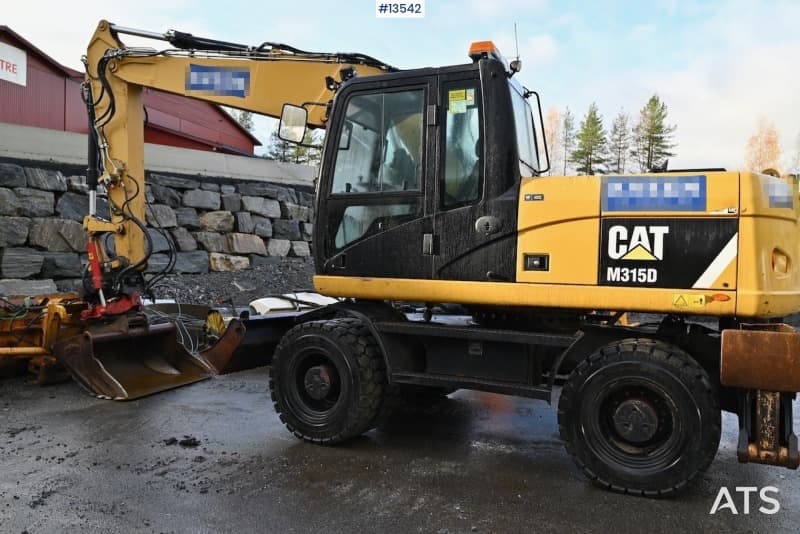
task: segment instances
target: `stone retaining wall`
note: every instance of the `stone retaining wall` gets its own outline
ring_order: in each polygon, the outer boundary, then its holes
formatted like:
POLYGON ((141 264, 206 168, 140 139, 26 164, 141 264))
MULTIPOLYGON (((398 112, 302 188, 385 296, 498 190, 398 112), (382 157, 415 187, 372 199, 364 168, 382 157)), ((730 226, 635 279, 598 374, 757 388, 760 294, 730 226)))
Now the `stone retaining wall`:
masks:
MULTIPOLYGON (((172 239, 178 252, 174 273, 199 273, 248 269, 252 266, 279 261, 286 256, 306 257, 310 255, 313 215, 313 192, 310 187, 281 185, 258 181, 234 180, 222 177, 193 177, 148 173, 146 220, 152 240, 154 253, 149 262, 148 272, 158 272, 168 263, 169 243, 158 227, 172 239)), ((0 294, 70 291, 76 288, 86 261, 86 239, 82 226, 83 217, 88 213, 88 191, 81 167, 48 163, 7 160, 0 162, 0 294)), ((108 218, 108 205, 101 190, 98 200, 98 214, 108 218)))

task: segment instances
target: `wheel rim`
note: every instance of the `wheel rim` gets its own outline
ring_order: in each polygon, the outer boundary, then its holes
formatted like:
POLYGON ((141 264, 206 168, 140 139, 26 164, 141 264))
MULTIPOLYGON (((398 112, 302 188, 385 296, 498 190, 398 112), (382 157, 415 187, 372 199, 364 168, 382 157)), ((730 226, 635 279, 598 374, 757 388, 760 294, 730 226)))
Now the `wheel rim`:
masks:
POLYGON ((687 420, 678 408, 678 401, 662 386, 656 382, 640 377, 624 377, 605 383, 584 398, 581 421, 586 443, 593 454, 605 464, 614 465, 623 470, 643 474, 661 471, 678 461, 688 444, 687 420))
POLYGON ((320 346, 305 347, 296 353, 288 369, 286 400, 294 414, 304 423, 311 426, 324 426, 343 404, 349 390, 348 382, 342 379, 346 372, 338 358, 331 354, 329 347, 320 346))

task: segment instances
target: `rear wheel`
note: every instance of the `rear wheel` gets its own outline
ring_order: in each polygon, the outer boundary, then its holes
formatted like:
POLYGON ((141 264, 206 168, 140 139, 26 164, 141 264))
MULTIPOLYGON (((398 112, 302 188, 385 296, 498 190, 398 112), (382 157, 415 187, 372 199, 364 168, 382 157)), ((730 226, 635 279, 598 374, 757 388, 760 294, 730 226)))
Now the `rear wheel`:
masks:
POLYGON ((666 343, 647 339, 636 339, 612 343, 600 349, 576 367, 565 384, 560 397, 558 417, 560 433, 568 451, 578 465, 595 484, 614 491, 651 496, 664 496, 678 492, 709 466, 717 450, 720 438, 721 418, 715 389, 705 370, 683 351, 666 343))
POLYGON ((275 410, 289 430, 302 439, 318 443, 333 444, 360 435, 371 427, 381 405, 386 384, 384 364, 371 333, 360 320, 351 318, 336 319, 304 323, 292 329, 283 337, 273 357, 270 378, 270 388, 275 410))

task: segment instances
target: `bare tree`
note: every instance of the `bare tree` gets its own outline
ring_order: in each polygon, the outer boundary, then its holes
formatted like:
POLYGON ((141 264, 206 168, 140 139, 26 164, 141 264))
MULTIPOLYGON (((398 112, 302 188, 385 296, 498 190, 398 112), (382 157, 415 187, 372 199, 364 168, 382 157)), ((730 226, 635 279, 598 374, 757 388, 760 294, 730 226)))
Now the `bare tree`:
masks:
POLYGON ((546 141, 549 151, 549 155, 551 163, 548 175, 553 175, 558 172, 556 168, 556 162, 560 163, 563 149, 562 144, 562 118, 557 108, 550 108, 544 118, 544 132, 546 141))
POLYGON ((563 163, 563 175, 567 175, 568 163, 571 157, 571 154, 575 146, 575 126, 574 117, 569 108, 567 107, 562 117, 561 140, 563 163))
POLYGON ((747 141, 745 157, 745 166, 747 170, 760 173, 769 169, 778 170, 781 151, 778 133, 773 124, 769 121, 762 117, 758 120, 757 131, 747 141))

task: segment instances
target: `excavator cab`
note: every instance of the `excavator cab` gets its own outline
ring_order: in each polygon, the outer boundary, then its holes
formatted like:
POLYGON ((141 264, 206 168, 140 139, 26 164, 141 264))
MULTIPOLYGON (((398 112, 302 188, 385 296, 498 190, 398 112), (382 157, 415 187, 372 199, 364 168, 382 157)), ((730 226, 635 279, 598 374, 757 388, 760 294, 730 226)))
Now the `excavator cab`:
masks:
POLYGON ((534 115, 526 99, 530 94, 510 75, 506 64, 492 44, 472 49, 473 64, 403 71, 375 77, 356 77, 339 89, 331 112, 318 189, 317 220, 327 223, 313 234, 315 260, 319 276, 357 279, 361 277, 436 280, 515 282, 518 197, 521 179, 541 172, 534 115))

